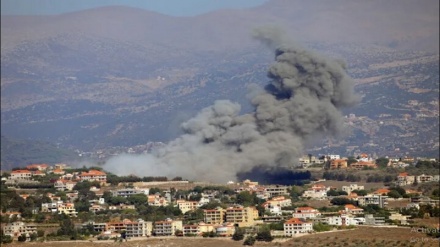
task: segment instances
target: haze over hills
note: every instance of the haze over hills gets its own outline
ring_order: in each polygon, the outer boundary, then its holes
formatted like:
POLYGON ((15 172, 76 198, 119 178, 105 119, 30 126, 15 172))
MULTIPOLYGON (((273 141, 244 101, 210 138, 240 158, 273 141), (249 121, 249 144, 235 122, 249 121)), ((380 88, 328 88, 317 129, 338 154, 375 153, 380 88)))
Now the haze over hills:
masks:
MULTIPOLYGON (((267 81, 266 72, 273 55, 251 38, 252 29, 261 26, 279 26, 297 41, 313 48, 347 60, 353 77, 371 82, 359 84, 358 89, 371 98, 376 96, 400 109, 410 100, 417 99, 430 107, 429 102, 438 100, 438 84, 439 2, 430 0, 418 1, 403 0, 379 1, 358 1, 336 0, 319 2, 307 1, 272 0, 261 6, 244 10, 221 10, 193 17, 172 17, 145 10, 119 6, 99 8, 53 16, 1 16, 1 93, 2 135, 15 138, 44 140, 74 148, 93 149, 115 146, 131 146, 150 141, 167 141, 179 135, 179 123, 217 99, 230 99, 244 105, 243 112, 251 110, 246 98, 248 83, 264 85, 267 81), (397 61, 411 61, 392 67, 382 67, 378 65, 397 61), (400 88, 395 82, 401 83, 403 76, 414 79, 400 88), (412 92, 418 88, 425 88, 426 92, 412 92)), ((371 101, 371 105, 363 105, 353 110, 358 116, 368 112, 370 118, 377 120, 379 115, 391 113, 375 101, 371 101)), ((408 133, 405 127, 388 127, 384 133, 392 132, 396 139, 408 133)), ((425 119, 423 134, 438 128, 438 120, 425 119)), ((409 108, 404 110, 394 110, 391 115, 399 118, 406 113, 416 116, 419 112, 409 108)), ((369 143, 371 136, 362 130, 355 138, 369 143)), ((433 151, 439 138, 432 140, 433 151)))

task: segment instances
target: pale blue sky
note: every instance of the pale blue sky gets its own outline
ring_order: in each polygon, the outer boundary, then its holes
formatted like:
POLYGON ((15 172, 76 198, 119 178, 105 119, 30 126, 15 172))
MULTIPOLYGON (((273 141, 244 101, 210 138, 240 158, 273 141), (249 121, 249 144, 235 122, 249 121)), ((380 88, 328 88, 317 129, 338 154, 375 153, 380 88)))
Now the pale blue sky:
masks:
POLYGON ((58 14, 75 11, 102 6, 121 5, 135 7, 153 11, 168 15, 179 16, 192 16, 219 9, 230 8, 236 9, 241 8, 247 8, 261 5, 269 0, 1 0, 1 15, 49 15, 58 14))

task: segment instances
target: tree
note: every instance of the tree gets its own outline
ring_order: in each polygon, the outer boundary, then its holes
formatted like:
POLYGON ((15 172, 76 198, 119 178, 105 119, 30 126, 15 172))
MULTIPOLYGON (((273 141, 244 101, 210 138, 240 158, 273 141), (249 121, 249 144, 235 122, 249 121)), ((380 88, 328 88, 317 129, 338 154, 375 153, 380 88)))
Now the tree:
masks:
POLYGON ((35 233, 30 234, 30 241, 34 241, 37 240, 38 236, 38 234, 34 232, 35 233))
POLYGON ((271 242, 274 238, 271 234, 270 230, 268 229, 264 229, 260 231, 259 231, 256 236, 256 240, 259 241, 271 242))
POLYGON ((232 235, 232 239, 236 241, 240 241, 244 239, 244 233, 245 233, 244 229, 237 227, 234 234, 232 235))
POLYGON ((389 160, 390 159, 383 157, 379 157, 381 158, 376 159, 376 164, 380 167, 384 168, 388 166, 389 160))
POLYGON ((22 233, 19 237, 18 235, 18 241, 21 242, 25 242, 27 238, 26 236, 27 235, 23 233, 23 235, 22 233))
POLYGON ((148 203, 148 199, 146 195, 144 194, 136 194, 128 197, 127 200, 130 204, 137 205, 146 204, 148 203))
POLYGON ((399 192, 395 190, 391 190, 391 191, 387 193, 387 197, 388 196, 392 198, 399 198, 403 196, 399 193, 399 192))
POLYGON ((250 236, 246 237, 245 241, 244 241, 243 245, 253 246, 256 240, 254 236, 250 236))
POLYGON ((256 198, 257 199, 255 194, 252 194, 248 191, 241 191, 237 196, 237 200, 236 198, 237 203, 242 205, 245 207, 252 206, 258 203, 257 202, 256 198))
POLYGON ((335 197, 337 198, 333 198, 330 202, 334 205, 338 205, 353 204, 353 201, 347 198, 339 197, 335 197))

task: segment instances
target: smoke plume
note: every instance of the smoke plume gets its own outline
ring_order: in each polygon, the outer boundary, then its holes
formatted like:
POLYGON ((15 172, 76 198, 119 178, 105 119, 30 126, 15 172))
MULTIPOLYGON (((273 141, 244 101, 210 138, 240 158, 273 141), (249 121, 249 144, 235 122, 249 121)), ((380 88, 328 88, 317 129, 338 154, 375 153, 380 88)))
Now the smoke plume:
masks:
POLYGON ((105 164, 105 169, 120 175, 136 174, 140 176, 166 176, 171 177, 180 176, 187 179, 201 181, 224 182, 236 179, 236 174, 250 171, 256 167, 288 167, 294 165, 302 154, 305 142, 318 137, 340 135, 343 131, 343 117, 339 109, 355 105, 361 99, 353 91, 354 82, 345 72, 345 64, 341 61, 329 59, 290 42, 276 29, 263 28, 254 31, 254 37, 275 50, 275 61, 268 70, 269 83, 264 89, 253 87, 251 94, 251 102, 255 110, 252 114, 240 115, 240 105, 228 100, 218 100, 211 106, 204 109, 193 118, 183 123, 182 127, 185 134, 172 141, 152 154, 140 155, 122 155, 111 159, 105 164))

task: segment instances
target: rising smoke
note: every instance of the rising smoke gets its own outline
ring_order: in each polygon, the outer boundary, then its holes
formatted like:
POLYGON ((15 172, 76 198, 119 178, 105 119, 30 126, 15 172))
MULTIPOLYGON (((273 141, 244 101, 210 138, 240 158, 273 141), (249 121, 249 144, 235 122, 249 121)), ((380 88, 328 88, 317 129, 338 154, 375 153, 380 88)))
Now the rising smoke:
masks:
POLYGON ((286 39, 279 30, 271 28, 255 29, 254 37, 275 50, 275 62, 269 67, 268 76, 272 81, 263 89, 255 86, 251 89, 251 102, 255 109, 253 113, 240 115, 240 105, 227 100, 218 100, 211 106, 204 109, 193 118, 181 125, 185 134, 157 150, 154 154, 138 155, 122 155, 109 160, 104 167, 108 171, 121 175, 135 174, 139 176, 166 176, 171 177, 180 176, 187 179, 217 182, 223 183, 229 180, 235 180, 237 173, 247 172, 256 167, 289 167, 296 163, 303 151, 305 143, 317 137, 338 135, 343 132, 343 117, 339 109, 355 105, 361 98, 353 93, 354 82, 345 72, 345 65, 342 61, 332 60, 302 48, 286 39))

